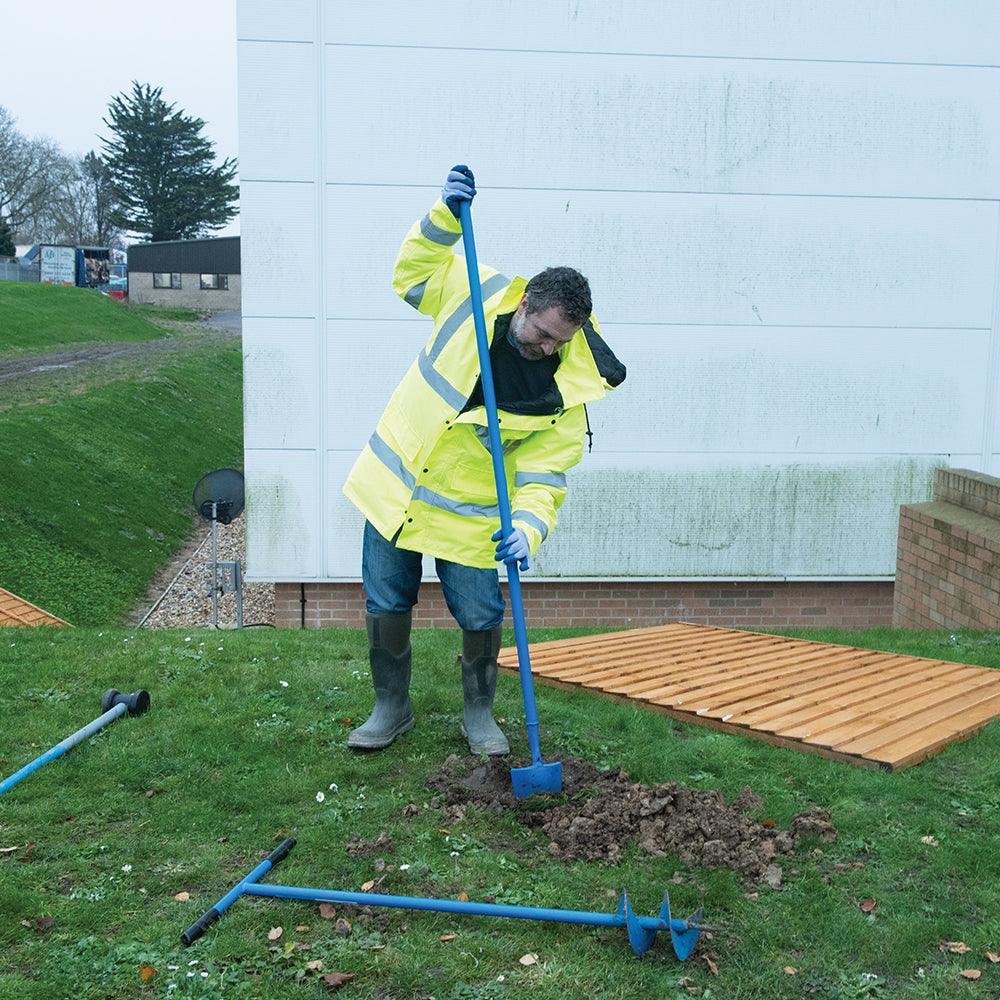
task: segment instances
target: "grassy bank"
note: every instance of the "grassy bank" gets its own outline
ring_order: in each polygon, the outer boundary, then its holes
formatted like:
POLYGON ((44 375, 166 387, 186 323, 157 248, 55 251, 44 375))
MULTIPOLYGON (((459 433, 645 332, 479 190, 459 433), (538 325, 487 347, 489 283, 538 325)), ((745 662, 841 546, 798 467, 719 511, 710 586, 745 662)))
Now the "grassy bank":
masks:
POLYGON ((48 401, 0 411, 0 434, 8 458, 0 500, 0 584, 76 625, 119 623, 145 590, 148 581, 183 541, 190 527, 190 495, 197 478, 215 467, 242 463, 241 349, 237 341, 223 346, 194 349, 175 356, 151 373, 75 389, 76 395, 49 394, 48 401))
MULTIPOLYGON (((1000 724, 898 775, 872 772, 665 719, 654 713, 581 694, 539 688, 543 751, 626 768, 638 780, 720 789, 728 798, 749 784, 765 802, 757 814, 785 827, 793 814, 815 803, 831 810, 840 838, 833 844, 805 843, 786 865, 782 889, 745 884, 731 871, 698 868, 630 849, 618 865, 552 859, 544 836, 529 832, 510 815, 484 815, 473 807, 457 822, 432 806, 424 782, 449 753, 462 753, 456 632, 422 630, 414 635, 416 728, 383 753, 357 756, 343 746, 349 721, 363 718, 371 702, 364 635, 354 631, 143 632, 87 629, 0 631, 0 715, 5 721, 0 773, 7 774, 94 715, 102 689, 148 687, 154 700, 150 715, 114 726, 0 797, 0 847, 18 847, 0 854, 0 995, 29 1000, 170 997, 318 998, 331 994, 307 962, 357 976, 338 996, 362 998, 472 998, 657 997, 726 1000, 995 997, 1000 971, 984 954, 1000 947, 1000 724), (181 949, 178 935, 286 835, 299 843, 271 881, 351 889, 378 878, 386 892, 611 911, 623 886, 641 913, 655 913, 667 885, 675 911, 684 915, 703 903, 714 937, 704 945, 719 975, 699 956, 681 966, 663 935, 644 960, 632 958, 622 932, 387 910, 370 917, 338 909, 354 923, 350 936, 339 936, 314 904, 243 898, 192 949, 181 949), (383 832, 394 838, 381 872, 374 857, 352 858, 346 841, 383 832), (965 942, 967 954, 940 951, 940 941, 965 942), (969 967, 982 970, 978 982, 959 976, 969 967)), ((1000 668, 1000 642, 992 634, 785 632, 1000 668)), ((518 756, 526 752, 517 679, 502 677, 497 702, 518 756)), ((579 634, 570 630, 536 630, 533 639, 579 634)))
MULTIPOLYGON (((159 314, 150 307, 130 307, 89 289, 51 286, 25 282, 0 282, 0 356, 5 358, 48 353, 91 344, 156 339, 166 334, 153 320, 159 314)), ((165 315, 167 319, 184 318, 165 315)), ((192 312, 180 310, 167 310, 177 312, 192 312)))

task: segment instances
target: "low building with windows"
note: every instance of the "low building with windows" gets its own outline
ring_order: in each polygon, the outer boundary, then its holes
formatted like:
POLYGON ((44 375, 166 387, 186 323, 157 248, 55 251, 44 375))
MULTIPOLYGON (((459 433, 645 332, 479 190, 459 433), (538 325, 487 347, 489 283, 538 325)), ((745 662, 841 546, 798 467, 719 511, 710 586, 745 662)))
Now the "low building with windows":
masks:
POLYGON ((240 266, 240 238, 235 236, 204 239, 139 244, 128 247, 128 294, 130 302, 193 307, 215 311, 240 309, 241 303, 240 266))

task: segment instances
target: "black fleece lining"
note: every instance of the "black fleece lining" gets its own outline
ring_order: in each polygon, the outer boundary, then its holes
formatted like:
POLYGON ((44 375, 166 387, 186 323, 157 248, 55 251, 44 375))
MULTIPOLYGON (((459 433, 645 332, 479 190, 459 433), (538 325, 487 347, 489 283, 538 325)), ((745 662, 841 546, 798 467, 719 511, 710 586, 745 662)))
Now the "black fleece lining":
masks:
POLYGON ((620 362, 589 320, 584 324, 583 331, 600 374, 613 388, 618 386, 626 379, 626 367, 620 362))

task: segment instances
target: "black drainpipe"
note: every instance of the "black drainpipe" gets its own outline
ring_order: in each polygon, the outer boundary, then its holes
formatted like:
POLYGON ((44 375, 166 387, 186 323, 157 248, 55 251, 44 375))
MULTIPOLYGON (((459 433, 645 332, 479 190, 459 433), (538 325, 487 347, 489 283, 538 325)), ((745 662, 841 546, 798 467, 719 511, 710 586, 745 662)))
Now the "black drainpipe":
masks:
POLYGON ((305 609, 306 603, 304 583, 300 583, 300 626, 303 630, 305 627, 305 609))

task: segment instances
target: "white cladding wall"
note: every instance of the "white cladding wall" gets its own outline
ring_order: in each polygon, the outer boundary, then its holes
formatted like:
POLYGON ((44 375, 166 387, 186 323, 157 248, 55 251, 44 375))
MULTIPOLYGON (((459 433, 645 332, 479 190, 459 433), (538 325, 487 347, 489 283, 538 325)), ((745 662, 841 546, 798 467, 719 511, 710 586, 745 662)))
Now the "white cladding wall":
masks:
POLYGON ((477 240, 480 257, 510 275, 568 263, 587 273, 605 335, 630 370, 626 384, 590 409, 595 448, 573 472, 559 527, 540 551, 531 577, 888 577, 894 572, 898 505, 927 498, 934 465, 964 466, 1000 474, 998 234, 1000 230, 1000 10, 995 1, 879 0, 620 0, 375 2, 239 0, 241 208, 250 579, 344 580, 359 578, 361 519, 340 491, 389 394, 432 329, 390 290, 391 269, 402 235, 431 203, 450 164, 468 161, 478 173, 477 240))

